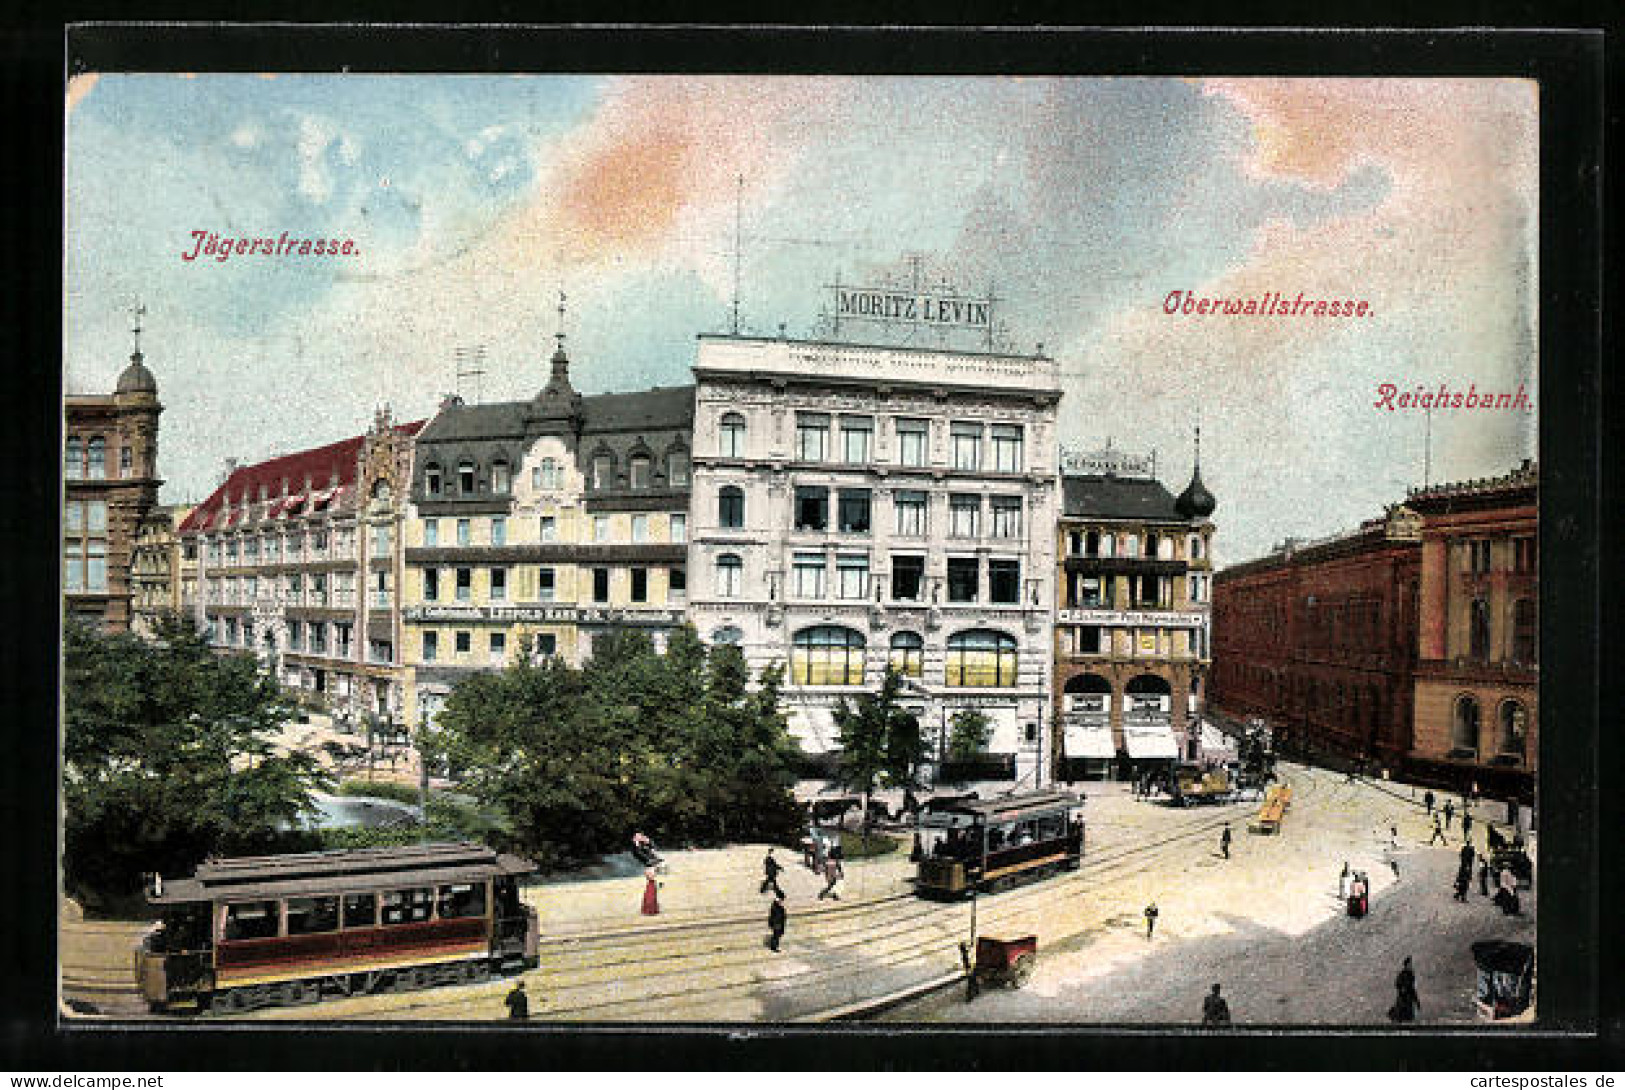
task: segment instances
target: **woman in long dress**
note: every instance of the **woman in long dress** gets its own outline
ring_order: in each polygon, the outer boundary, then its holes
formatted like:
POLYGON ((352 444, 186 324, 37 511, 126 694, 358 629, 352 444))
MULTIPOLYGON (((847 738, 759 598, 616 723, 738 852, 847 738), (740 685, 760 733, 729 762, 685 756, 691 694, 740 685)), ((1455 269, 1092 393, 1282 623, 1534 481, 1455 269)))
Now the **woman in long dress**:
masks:
POLYGON ((645 870, 646 884, 642 902, 642 915, 659 915, 656 869, 652 865, 645 870))

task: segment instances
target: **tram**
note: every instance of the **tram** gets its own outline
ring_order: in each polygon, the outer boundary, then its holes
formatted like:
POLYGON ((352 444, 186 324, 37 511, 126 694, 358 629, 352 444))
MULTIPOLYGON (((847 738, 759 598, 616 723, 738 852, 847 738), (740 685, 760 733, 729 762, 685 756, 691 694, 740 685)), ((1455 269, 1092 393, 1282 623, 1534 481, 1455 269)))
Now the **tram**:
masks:
POLYGON ((1084 836, 1083 797, 1062 791, 1036 791, 989 800, 962 800, 945 807, 924 809, 917 820, 921 851, 916 883, 916 895, 929 898, 958 898, 975 891, 994 892, 1025 881, 1037 880, 1063 870, 1076 870, 1081 864, 1084 836))
POLYGON ((519 900, 518 879, 537 870, 533 864, 473 842, 315 852, 212 860, 198 866, 192 878, 168 881, 153 875, 146 899, 160 909, 160 920, 143 937, 133 957, 137 985, 153 1011, 230 1012, 319 1001, 324 997, 419 989, 446 983, 471 982, 538 964, 539 925, 536 910, 519 900))

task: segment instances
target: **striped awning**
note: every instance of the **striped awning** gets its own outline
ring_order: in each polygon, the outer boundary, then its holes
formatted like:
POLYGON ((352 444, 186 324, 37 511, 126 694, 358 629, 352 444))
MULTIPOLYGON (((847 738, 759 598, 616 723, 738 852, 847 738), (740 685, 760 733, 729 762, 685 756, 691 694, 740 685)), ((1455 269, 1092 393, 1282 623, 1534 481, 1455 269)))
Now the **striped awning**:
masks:
POLYGON ((1143 724, 1125 725, 1124 730, 1125 743, 1129 757, 1137 759, 1179 759, 1179 750, 1171 727, 1165 724, 1143 724))
POLYGON ((1109 722, 1092 722, 1068 719, 1064 727, 1064 750, 1067 758, 1096 758, 1113 759, 1116 755, 1109 722))

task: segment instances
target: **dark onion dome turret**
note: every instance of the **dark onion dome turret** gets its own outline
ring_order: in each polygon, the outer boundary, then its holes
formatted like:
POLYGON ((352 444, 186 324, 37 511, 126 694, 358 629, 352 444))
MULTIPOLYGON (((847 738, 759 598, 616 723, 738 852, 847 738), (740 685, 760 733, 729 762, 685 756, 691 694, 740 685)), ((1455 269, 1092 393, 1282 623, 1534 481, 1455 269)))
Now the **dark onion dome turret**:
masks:
POLYGON ((155 376, 144 364, 142 355, 138 352, 131 356, 131 361, 121 374, 118 380, 115 393, 120 394, 131 394, 142 393, 157 394, 158 390, 155 376))
POLYGON ((1176 500, 1176 509, 1184 518, 1208 518, 1216 508, 1216 501, 1203 484, 1198 470, 1193 475, 1191 482, 1176 500))
POLYGON ((1185 489, 1175 501, 1175 506, 1180 515, 1186 519, 1201 518, 1208 518, 1216 508, 1216 500, 1203 484, 1200 475, 1200 428, 1198 424, 1195 434, 1195 451, 1192 479, 1185 489))

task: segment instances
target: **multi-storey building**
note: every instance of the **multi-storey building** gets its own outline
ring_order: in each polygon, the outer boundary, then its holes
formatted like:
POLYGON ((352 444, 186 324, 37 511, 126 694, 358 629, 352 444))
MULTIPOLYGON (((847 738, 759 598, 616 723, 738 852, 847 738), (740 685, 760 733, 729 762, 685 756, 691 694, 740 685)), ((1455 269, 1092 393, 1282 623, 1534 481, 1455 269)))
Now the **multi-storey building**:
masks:
POLYGON ((1478 786, 1497 795, 1531 797, 1538 760, 1538 470, 1527 460, 1519 469, 1499 478, 1442 485, 1410 493, 1406 503, 1422 516, 1419 655, 1415 675, 1415 723, 1410 755, 1418 770, 1459 787, 1478 786))
POLYGON ((529 401, 469 405, 449 397, 418 437, 407 550, 407 652, 414 678, 409 700, 413 724, 433 715, 457 681, 472 671, 499 668, 527 648, 532 655, 557 655, 576 665, 590 656, 593 636, 617 627, 644 627, 659 645, 684 619, 693 387, 583 396, 573 389, 561 336, 546 386, 529 401))
POLYGON ((157 475, 158 432, 161 409, 155 377, 145 365, 138 344, 111 395, 70 395, 65 396, 64 501, 62 564, 65 614, 114 631, 128 630, 133 619, 131 569, 139 527, 156 503, 161 481, 157 475))
POLYGON ((1278 747, 1375 761, 1387 768, 1401 769, 1411 748, 1412 678, 1415 664, 1422 521, 1411 507, 1398 505, 1352 532, 1309 543, 1288 542, 1269 556, 1226 568, 1215 575, 1213 599, 1214 643, 1209 705, 1233 717, 1260 717, 1272 728, 1278 747))
POLYGON ((403 693, 399 596, 402 574, 401 525, 411 468, 411 440, 423 423, 394 424, 384 409, 366 434, 245 467, 231 466, 224 482, 183 520, 179 528, 182 545, 178 568, 184 606, 219 646, 253 652, 263 658, 283 684, 342 721, 355 723, 366 717, 400 723, 403 693))
POLYGON ((192 509, 190 505, 163 505, 152 508, 140 524, 132 561, 133 629, 149 635, 160 618, 181 612, 181 583, 179 578, 181 550, 178 528, 192 509))
POLYGON ((777 662, 786 666, 784 695, 793 735, 814 759, 837 750, 831 711, 837 698, 874 690, 889 663, 909 679, 912 705, 940 744, 954 711, 977 707, 995 728, 988 753, 1014 777, 1046 777, 1056 514, 1055 423, 1060 392, 1056 364, 1047 357, 702 335, 696 365, 695 464, 689 613, 703 640, 740 644, 753 670, 777 662))
POLYGON ((1067 459, 1062 471, 1062 508, 1058 525, 1057 609, 1055 635, 1055 699, 1059 722, 1057 757, 1065 759, 1062 776, 1083 779, 1117 770, 1125 774, 1198 756, 1200 712, 1209 660, 1209 614, 1214 500, 1200 480, 1199 451, 1190 483, 1177 499, 1154 477, 1152 459, 1137 459, 1111 449, 1067 459))

